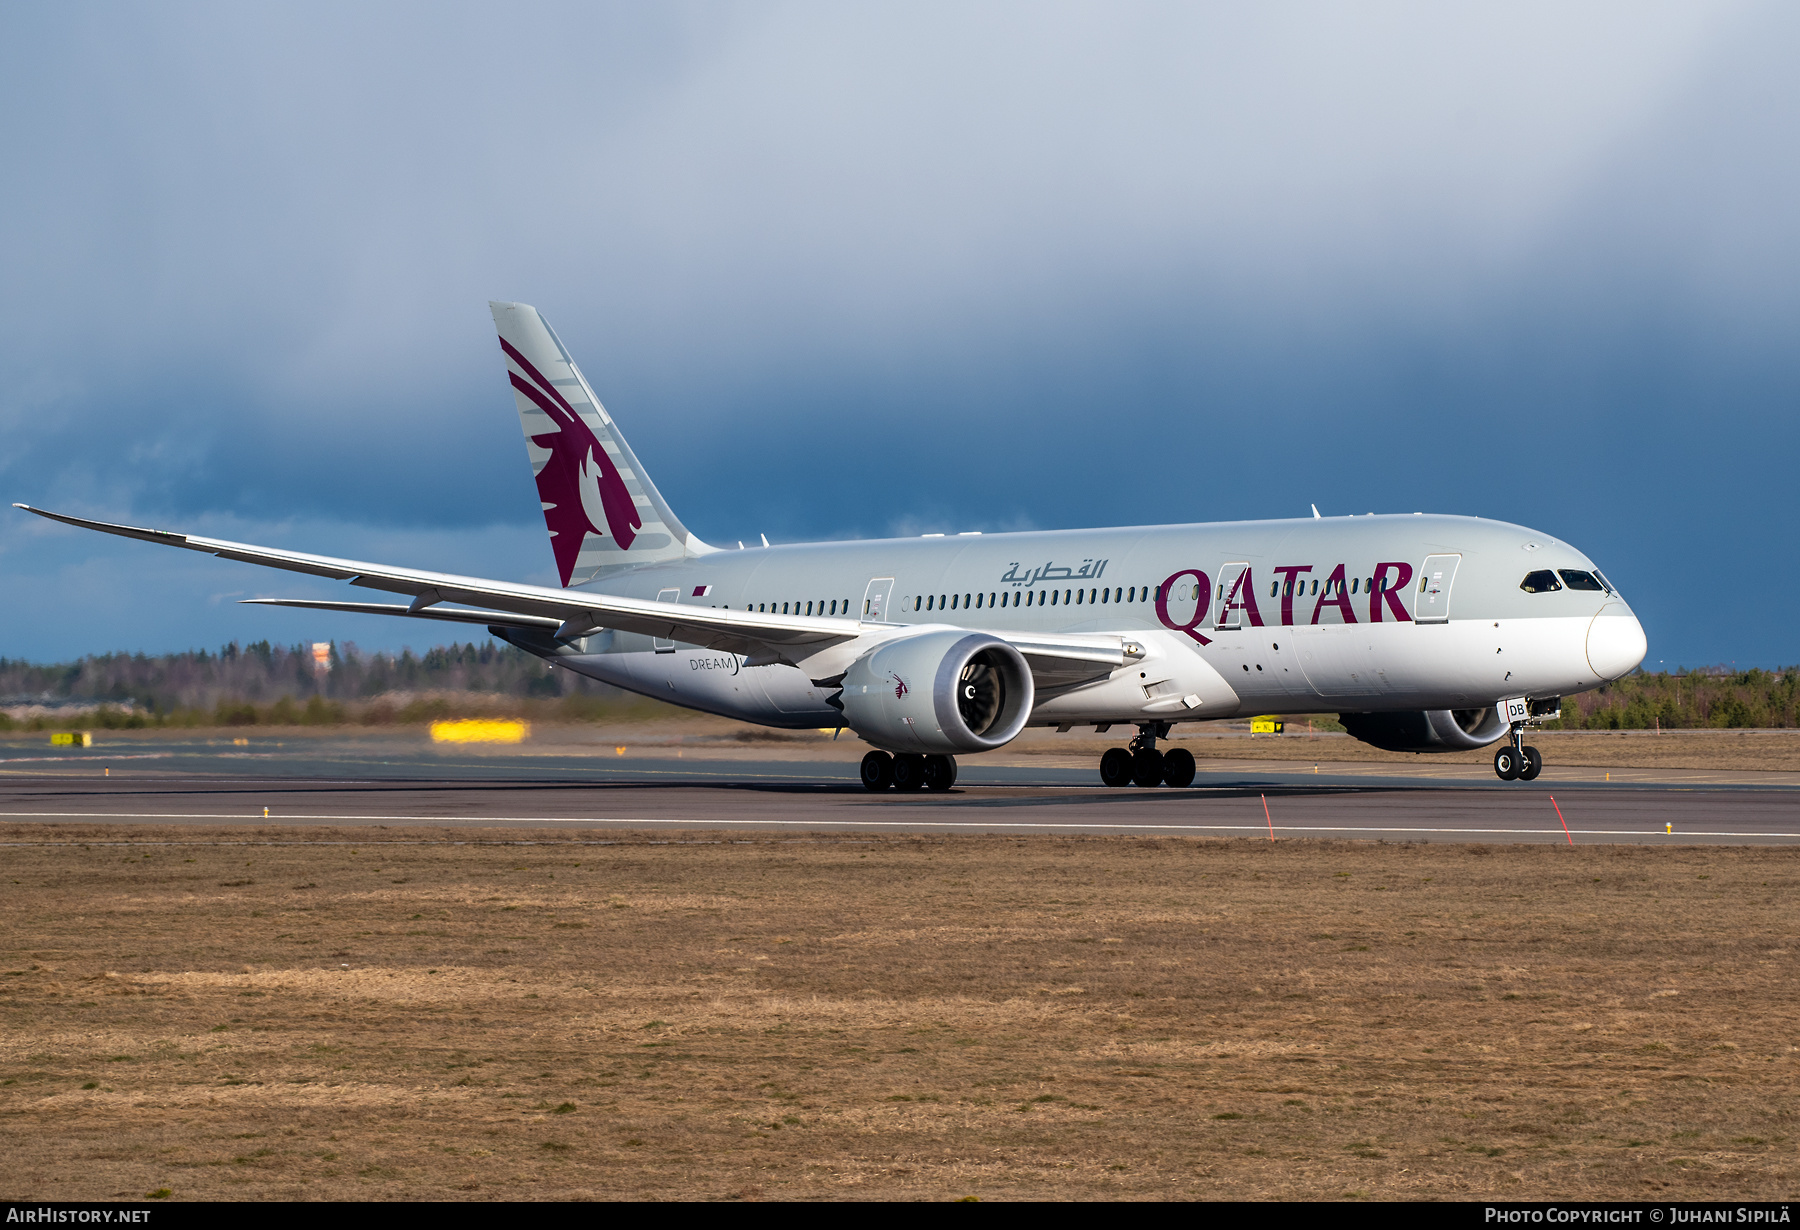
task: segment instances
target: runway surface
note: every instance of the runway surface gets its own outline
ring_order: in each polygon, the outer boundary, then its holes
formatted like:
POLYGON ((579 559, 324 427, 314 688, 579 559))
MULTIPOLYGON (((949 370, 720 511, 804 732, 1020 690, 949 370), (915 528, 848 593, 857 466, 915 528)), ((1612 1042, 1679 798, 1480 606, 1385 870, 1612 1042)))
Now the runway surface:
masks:
POLYGON ((1740 774, 1737 782, 1697 781, 1690 775, 1635 774, 1631 782, 1549 778, 1528 784, 1363 765, 1235 764, 1203 767, 1190 789, 1105 788, 1091 769, 963 764, 957 788, 945 794, 872 794, 860 787, 854 759, 790 760, 703 750, 604 759, 590 755, 447 751, 407 741, 314 740, 238 752, 212 740, 135 744, 52 754, 40 745, 0 747, 0 822, 235 825, 270 824, 665 830, 1188 835, 1417 841, 1800 844, 1800 789, 1792 774, 1740 774))

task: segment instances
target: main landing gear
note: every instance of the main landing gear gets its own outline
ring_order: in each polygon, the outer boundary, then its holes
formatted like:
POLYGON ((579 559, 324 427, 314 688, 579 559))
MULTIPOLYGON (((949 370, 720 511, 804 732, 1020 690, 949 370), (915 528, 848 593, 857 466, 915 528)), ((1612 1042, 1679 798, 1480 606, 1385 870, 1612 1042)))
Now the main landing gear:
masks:
POLYGON ((1134 783, 1145 788, 1165 784, 1175 787, 1186 787, 1194 781, 1196 766, 1192 753, 1180 747, 1163 752, 1156 748, 1157 738, 1167 738, 1170 726, 1167 722, 1141 725, 1140 733, 1127 748, 1111 748, 1101 758, 1100 771, 1103 782, 1108 786, 1119 787, 1134 783))
POLYGON ((1503 780, 1516 780, 1531 781, 1538 777, 1543 767, 1542 756, 1535 747, 1524 745, 1523 740, 1525 728, 1523 722, 1512 726, 1508 745, 1497 750, 1494 757, 1495 773, 1503 780))
POLYGON ((924 789, 940 792, 950 790, 957 778, 956 759, 946 755, 890 754, 876 749, 866 754, 861 764, 861 779, 866 788, 873 792, 891 788, 912 793, 924 789))

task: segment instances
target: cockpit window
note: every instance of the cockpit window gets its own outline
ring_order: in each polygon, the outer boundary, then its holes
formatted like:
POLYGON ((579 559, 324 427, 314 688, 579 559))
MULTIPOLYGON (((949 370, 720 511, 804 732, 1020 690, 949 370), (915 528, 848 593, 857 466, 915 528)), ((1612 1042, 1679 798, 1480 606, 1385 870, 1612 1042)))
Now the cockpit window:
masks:
POLYGON ((1607 593, 1612 594, 1616 593, 1615 589, 1604 575, 1599 570, 1595 570, 1594 575, 1605 589, 1607 593))
POLYGON ((1570 590, 1601 592, 1605 587, 1589 572, 1571 569, 1561 569, 1559 574, 1570 590))
POLYGON ((1519 587, 1527 593, 1538 593, 1559 591, 1564 587, 1553 571, 1545 569, 1528 573, 1519 587))

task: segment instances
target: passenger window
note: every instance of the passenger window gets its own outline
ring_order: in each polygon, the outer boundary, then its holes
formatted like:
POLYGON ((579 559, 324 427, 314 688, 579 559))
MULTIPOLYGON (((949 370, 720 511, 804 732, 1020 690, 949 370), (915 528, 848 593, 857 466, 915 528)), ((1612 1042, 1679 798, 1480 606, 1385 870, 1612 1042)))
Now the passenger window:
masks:
POLYGON ((971 595, 966 593, 962 597, 962 601, 964 609, 969 608, 971 595))
POLYGON ((1584 571, 1569 569, 1559 570, 1562 579, 1569 589, 1580 591, 1603 592, 1603 585, 1591 574, 1584 571))
POLYGON ((926 609, 929 611, 934 609, 934 603, 935 599, 931 596, 927 596, 926 609))
POLYGON ((1521 583, 1520 588, 1527 593, 1536 593, 1560 591, 1563 587, 1554 572, 1546 569, 1528 573, 1521 583))
MULTIPOLYGON (((1271 582, 1270 598, 1273 598, 1278 596, 1282 583, 1278 581, 1271 582)), ((1291 582, 1289 582, 1289 592, 1291 595, 1291 582)))

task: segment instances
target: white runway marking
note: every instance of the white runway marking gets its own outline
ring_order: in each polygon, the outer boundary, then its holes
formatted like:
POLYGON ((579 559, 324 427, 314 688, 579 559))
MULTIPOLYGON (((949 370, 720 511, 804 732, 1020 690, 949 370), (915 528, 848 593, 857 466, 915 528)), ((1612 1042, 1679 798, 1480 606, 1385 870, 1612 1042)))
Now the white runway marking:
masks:
MULTIPOLYGON (((621 817, 584 817, 393 815, 285 813, 267 816, 253 813, 17 812, 4 812, 0 819, 151 819, 281 823, 295 821, 398 824, 415 823, 609 824, 701 828, 733 827, 832 828, 960 829, 978 831, 1025 829, 1047 830, 1223 833, 1234 832, 1265 834, 1265 826, 1214 824, 1095 823, 1039 822, 977 822, 946 820, 788 820, 664 819, 621 817)), ((1397 826, 1276 826, 1276 834, 1370 834, 1507 835, 1553 836, 1561 828, 1474 828, 1397 826)), ((1660 830, 1570 830, 1574 835, 1616 837, 1800 839, 1800 832, 1752 832, 1691 830, 1671 834, 1660 830)))

